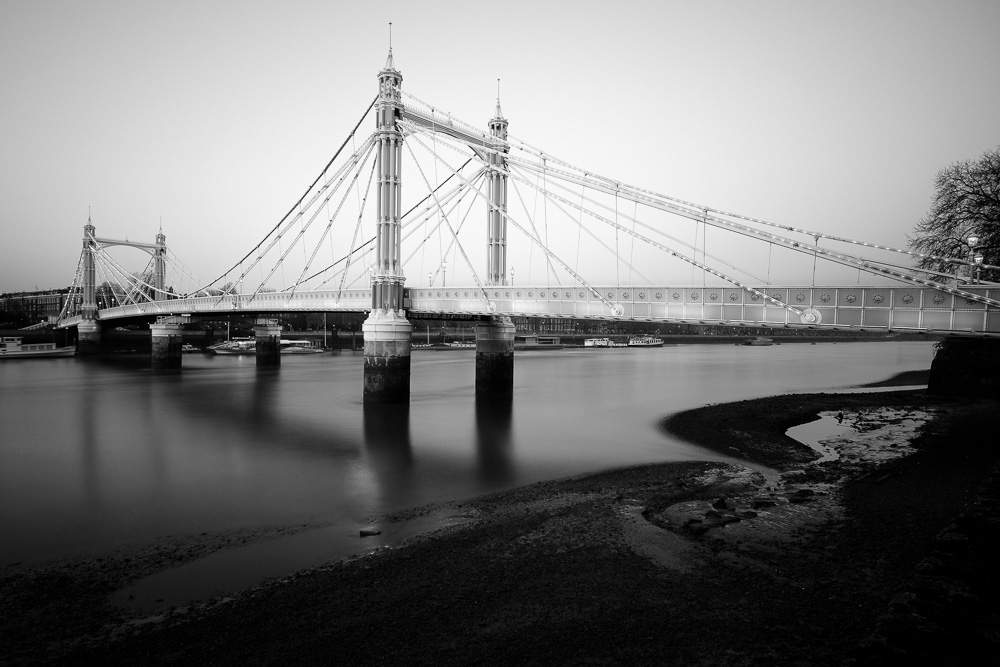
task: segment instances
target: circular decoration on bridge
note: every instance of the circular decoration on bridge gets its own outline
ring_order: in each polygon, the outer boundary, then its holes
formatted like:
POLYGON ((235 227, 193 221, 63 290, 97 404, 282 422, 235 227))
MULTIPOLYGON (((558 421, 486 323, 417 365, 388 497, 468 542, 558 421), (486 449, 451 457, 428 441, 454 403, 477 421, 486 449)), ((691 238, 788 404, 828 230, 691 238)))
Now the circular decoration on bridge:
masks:
POLYGON ((639 295, 639 299, 645 299, 646 297, 645 293, 644 292, 640 292, 639 295))
POLYGON ((715 301, 717 301, 720 295, 716 292, 711 292, 709 296, 710 296, 710 300, 715 301))
POLYGON ((729 300, 735 302, 737 301, 739 297, 738 293, 734 292, 733 292, 729 294, 729 300))
POLYGON ((876 294, 873 298, 873 302, 877 304, 881 304, 884 300, 884 295, 880 294, 876 294))
POLYGON ((614 298, 614 293, 612 292, 608 292, 607 294, 607 298, 611 299, 614 298))
POLYGON ((437 297, 441 297, 441 292, 439 292, 441 291, 437 292, 437 297))
POLYGON ((516 297, 519 298, 521 297, 521 292, 519 291, 517 292, 516 293, 516 297))
POLYGON ((623 298, 628 299, 629 297, 629 291, 628 293, 627 291, 623 293, 623 298))
POLYGON ((856 302, 857 298, 857 296, 853 293, 847 295, 845 299, 847 303, 851 303, 852 304, 856 302))
POLYGON ((944 296, 940 294, 935 294, 935 295, 932 300, 934 304, 939 305, 943 303, 944 301, 944 296))
POLYGON ((507 290, 504 294, 505 298, 510 298, 510 292, 508 291, 507 290))
POLYGON ((529 298, 533 297, 533 292, 529 291, 527 294, 527 295, 529 298))
MULTIPOLYGON (((445 295, 446 298, 450 298, 451 297, 451 293, 450 292, 446 292, 445 295)), ((457 297, 457 292, 456 295, 457 297)))
POLYGON ((468 297, 469 295, 468 291, 465 291, 464 294, 465 297, 468 297))
POLYGON ((658 300, 663 299, 662 294, 661 292, 657 292, 656 294, 655 292, 655 298, 658 300))
POLYGON ((615 303, 612 307, 612 314, 617 317, 623 316, 624 312, 624 307, 619 303, 615 303))
POLYGON ((821 323, 822 319, 821 313, 817 310, 813 308, 807 308, 802 313, 800 318, 802 323, 805 324, 817 325, 821 323))
POLYGON ((759 293, 753 293, 751 296, 751 300, 755 302, 759 300, 761 298, 759 293))
POLYGON ((907 305, 912 303, 914 299, 912 295, 910 294, 905 294, 902 298, 902 302, 907 305))
POLYGON ((567 299, 571 298, 571 292, 567 291, 565 294, 565 296, 567 299))
POLYGON ((831 299, 831 297, 829 293, 823 293, 820 298, 821 302, 826 303, 828 303, 831 299))
POLYGON ((698 293, 696 292, 691 292, 690 295, 690 299, 693 301, 697 301, 698 299, 698 293))
POLYGON ((674 292, 672 295, 672 300, 679 300, 680 298, 680 293, 678 292, 674 292))
POLYGON ((797 302, 802 303, 805 299, 805 295, 801 293, 797 293, 795 298, 797 302))
POLYGON ((583 299, 584 297, 585 299, 585 293, 582 291, 580 291, 579 294, 579 298, 583 299))

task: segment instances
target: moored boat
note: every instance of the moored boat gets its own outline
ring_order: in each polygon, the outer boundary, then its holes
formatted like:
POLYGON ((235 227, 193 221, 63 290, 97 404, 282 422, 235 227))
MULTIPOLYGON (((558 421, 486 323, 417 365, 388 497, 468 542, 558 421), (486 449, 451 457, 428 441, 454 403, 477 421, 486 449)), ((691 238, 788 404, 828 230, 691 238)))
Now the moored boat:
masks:
POLYGON ((253 339, 233 339, 233 340, 211 346, 209 349, 216 354, 221 355, 251 355, 256 354, 256 341, 253 339))
POLYGON ((40 343, 22 344, 22 337, 3 337, 0 341, 0 359, 25 358, 64 357, 75 356, 76 346, 57 347, 55 343, 40 343))
POLYGON ((635 336, 629 338, 627 345, 630 347, 662 347, 664 343, 662 339, 650 336, 635 336))
POLYGON ((746 346, 769 346, 774 344, 773 339, 766 337, 762 336, 758 336, 743 342, 739 345, 746 346))
POLYGON ((280 342, 280 354, 314 354, 323 353, 323 348, 313 341, 305 339, 301 340, 296 340, 282 339, 280 342))
POLYGON ((584 347, 612 347, 612 342, 610 338, 589 338, 584 340, 584 347))

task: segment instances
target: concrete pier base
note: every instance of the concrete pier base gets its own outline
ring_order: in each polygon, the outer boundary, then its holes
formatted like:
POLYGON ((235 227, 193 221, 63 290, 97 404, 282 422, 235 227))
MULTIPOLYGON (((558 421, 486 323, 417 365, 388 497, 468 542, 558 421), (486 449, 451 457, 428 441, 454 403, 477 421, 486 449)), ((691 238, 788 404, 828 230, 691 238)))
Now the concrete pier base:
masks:
POLYGON ((508 395, 513 393, 514 365, 514 344, 515 328, 508 316, 495 316, 488 322, 481 323, 476 326, 476 376, 475 380, 476 394, 495 394, 508 395))
POLYGON ((928 384, 929 393, 948 395, 991 396, 1000 396, 1000 341, 991 339, 949 337, 942 342, 933 359, 928 384))
POLYGON ((182 328, 180 324, 164 323, 149 324, 151 332, 151 367, 155 370, 163 370, 180 369, 182 365, 182 328))
POLYGON ((361 328, 364 335, 364 390, 363 397, 365 403, 393 403, 408 402, 410 391, 410 371, 412 326, 402 310, 373 309, 361 328))
POLYGON ((78 338, 77 339, 77 354, 87 355, 88 354, 96 354, 100 351, 101 337, 101 327, 96 321, 83 321, 77 327, 78 338))
POLYGON ((256 348, 256 364, 258 368, 263 367, 275 367, 280 366, 280 349, 281 327, 276 324, 256 324, 254 329, 256 348))

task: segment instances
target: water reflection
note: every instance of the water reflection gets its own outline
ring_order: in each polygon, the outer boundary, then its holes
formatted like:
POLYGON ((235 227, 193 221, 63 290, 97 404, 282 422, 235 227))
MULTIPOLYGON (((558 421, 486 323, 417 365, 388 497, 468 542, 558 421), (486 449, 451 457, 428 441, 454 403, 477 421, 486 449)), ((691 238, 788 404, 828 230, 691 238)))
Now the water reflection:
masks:
POLYGON ((476 396, 475 409, 477 444, 477 473, 480 480, 492 486, 504 485, 511 482, 515 476, 515 466, 513 460, 512 429, 513 395, 499 395, 495 396, 476 396))
POLYGON ((383 505, 394 505, 411 496, 412 492, 414 462, 410 429, 410 404, 364 404, 363 409, 363 439, 372 481, 377 488, 373 489, 382 500, 383 505))

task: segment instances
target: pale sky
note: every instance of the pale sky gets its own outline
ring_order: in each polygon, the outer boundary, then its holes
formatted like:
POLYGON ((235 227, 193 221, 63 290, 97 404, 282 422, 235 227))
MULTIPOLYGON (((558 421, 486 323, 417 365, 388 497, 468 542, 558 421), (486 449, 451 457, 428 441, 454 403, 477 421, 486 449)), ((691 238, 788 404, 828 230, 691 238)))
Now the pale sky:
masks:
MULTIPOLYGON (((386 61, 390 20, 395 67, 404 75, 403 90, 484 128, 495 107, 498 80, 511 134, 583 168, 671 196, 780 223, 898 246, 929 207, 937 170, 1000 145, 1000 4, 994 0, 931 2, 629 2, 351 2, 299 0, 276 2, 144 2, 0 0, 0 225, 0 291, 67 286, 73 278, 89 208, 99 236, 152 242, 161 223, 169 246, 199 277, 212 278, 242 256, 281 218, 336 150, 377 92, 376 75, 386 61)), ((135 270, 146 263, 137 253, 135 270)))

